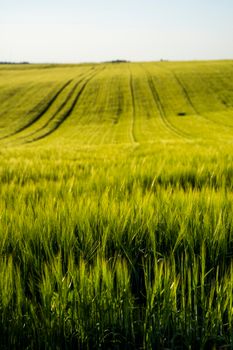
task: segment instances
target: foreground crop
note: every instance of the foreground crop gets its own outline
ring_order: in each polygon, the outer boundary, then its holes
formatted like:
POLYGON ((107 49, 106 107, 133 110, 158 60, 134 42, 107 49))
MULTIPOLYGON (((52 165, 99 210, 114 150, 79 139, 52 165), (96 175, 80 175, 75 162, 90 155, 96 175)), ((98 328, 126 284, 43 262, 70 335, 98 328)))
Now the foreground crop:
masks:
POLYGON ((226 146, 220 153, 217 147, 209 145, 181 145, 169 144, 131 147, 126 146, 85 148, 73 150, 57 148, 13 149, 2 151, 0 173, 1 216, 0 237, 0 303, 1 317, 0 322, 1 348, 50 349, 59 348, 96 349, 175 348, 210 349, 216 346, 232 346, 233 290, 233 249, 232 152, 232 146, 226 146))

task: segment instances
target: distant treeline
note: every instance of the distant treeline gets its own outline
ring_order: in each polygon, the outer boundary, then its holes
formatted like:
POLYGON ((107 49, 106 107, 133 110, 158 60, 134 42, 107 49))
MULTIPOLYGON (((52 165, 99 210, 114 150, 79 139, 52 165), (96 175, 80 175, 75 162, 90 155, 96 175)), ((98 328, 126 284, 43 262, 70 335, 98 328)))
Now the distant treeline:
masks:
POLYGON ((106 61, 105 63, 128 63, 131 61, 121 59, 117 59, 117 60, 106 61))
POLYGON ((0 61, 0 64, 9 64, 7 65, 12 64, 12 65, 17 64, 28 64, 30 63, 25 61, 21 62, 12 62, 2 61, 4 62, 0 61))

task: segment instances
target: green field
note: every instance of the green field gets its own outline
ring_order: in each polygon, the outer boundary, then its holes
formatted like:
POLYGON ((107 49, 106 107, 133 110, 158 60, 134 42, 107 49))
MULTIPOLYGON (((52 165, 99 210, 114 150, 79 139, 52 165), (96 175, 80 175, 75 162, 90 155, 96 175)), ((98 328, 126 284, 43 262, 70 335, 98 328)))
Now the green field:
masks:
POLYGON ((233 61, 208 61, 202 62, 112 63, 72 65, 0 65, 0 321, 0 349, 207 349, 233 349, 233 61))

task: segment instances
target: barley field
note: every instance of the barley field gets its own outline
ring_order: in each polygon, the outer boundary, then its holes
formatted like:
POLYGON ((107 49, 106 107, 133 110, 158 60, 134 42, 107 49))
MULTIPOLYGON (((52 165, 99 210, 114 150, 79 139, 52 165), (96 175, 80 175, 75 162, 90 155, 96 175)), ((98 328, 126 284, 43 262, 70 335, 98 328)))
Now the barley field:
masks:
POLYGON ((0 65, 0 348, 4 350, 13 349, 203 349, 233 349, 233 61, 204 61, 200 62, 182 62, 114 63, 67 65, 0 65))

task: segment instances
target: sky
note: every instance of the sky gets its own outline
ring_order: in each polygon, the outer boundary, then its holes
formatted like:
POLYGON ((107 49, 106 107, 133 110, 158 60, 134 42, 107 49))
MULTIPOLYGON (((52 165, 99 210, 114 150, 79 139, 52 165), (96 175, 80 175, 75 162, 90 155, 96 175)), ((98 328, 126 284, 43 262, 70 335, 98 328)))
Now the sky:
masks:
POLYGON ((6 61, 17 62, 22 61, 51 63, 98 62, 119 59, 134 61, 181 60, 226 59, 233 59, 233 0, 64 0, 0 0, 0 61, 6 61))

